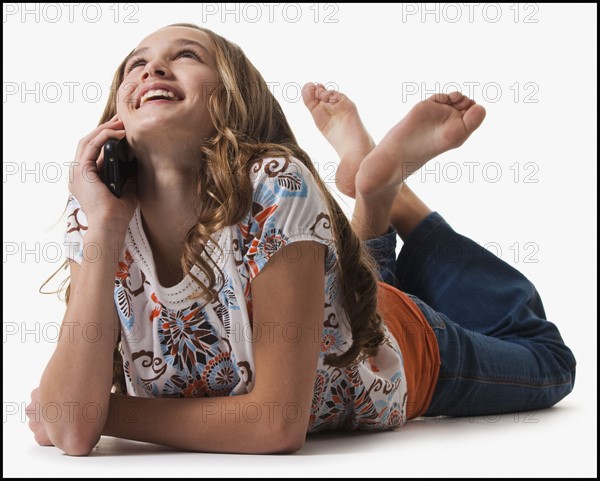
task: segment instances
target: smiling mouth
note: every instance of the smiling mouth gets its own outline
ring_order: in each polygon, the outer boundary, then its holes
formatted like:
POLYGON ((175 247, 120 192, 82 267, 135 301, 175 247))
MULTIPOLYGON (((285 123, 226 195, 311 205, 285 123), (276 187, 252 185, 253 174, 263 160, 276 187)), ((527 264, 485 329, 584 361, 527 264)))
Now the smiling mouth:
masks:
POLYGON ((155 90, 150 90, 141 97, 139 106, 137 108, 141 107, 147 103, 163 101, 159 103, 168 102, 178 102, 182 100, 173 93, 169 91, 162 89, 157 89, 155 90))

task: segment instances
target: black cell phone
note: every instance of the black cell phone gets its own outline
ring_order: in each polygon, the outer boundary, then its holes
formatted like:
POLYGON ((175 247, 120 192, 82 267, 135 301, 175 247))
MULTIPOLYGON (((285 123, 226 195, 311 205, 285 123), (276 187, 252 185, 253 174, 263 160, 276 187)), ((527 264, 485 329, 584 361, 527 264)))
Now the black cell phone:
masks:
POLYGON ((103 145, 104 159, 103 171, 102 179, 112 193, 119 198, 121 197, 123 188, 128 177, 136 172, 137 168, 137 164, 134 159, 130 159, 130 150, 125 138, 121 140, 115 139, 110 139, 103 145))

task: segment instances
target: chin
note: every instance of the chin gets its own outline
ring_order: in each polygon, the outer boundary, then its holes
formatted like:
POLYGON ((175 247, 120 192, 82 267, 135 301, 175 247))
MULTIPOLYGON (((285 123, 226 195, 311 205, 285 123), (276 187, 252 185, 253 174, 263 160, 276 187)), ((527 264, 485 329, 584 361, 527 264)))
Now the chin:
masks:
POLYGON ((196 118, 192 119, 186 116, 174 116, 164 112, 152 112, 148 111, 129 121, 126 129, 128 136, 140 140, 153 140, 166 134, 170 141, 174 140, 173 132, 177 132, 177 136, 185 143, 191 139, 207 138, 215 134, 216 130, 212 124, 206 126, 206 122, 196 118))
POLYGON ((136 126, 136 130, 140 131, 144 130, 153 129, 160 127, 166 128, 169 124, 173 126, 173 118, 169 115, 165 115, 164 113, 154 112, 149 112, 139 116, 135 120, 136 126))

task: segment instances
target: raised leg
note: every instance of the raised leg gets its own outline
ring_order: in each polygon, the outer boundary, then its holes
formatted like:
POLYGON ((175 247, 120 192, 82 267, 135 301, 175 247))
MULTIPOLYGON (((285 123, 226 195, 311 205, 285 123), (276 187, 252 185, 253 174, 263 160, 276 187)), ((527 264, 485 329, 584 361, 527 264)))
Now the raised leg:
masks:
POLYGON ((401 236, 406 236, 430 210, 410 189, 402 189, 405 179, 431 159, 447 150, 459 147, 482 122, 486 111, 472 100, 458 92, 447 95, 437 94, 416 105, 403 120, 393 127, 376 148, 361 120, 355 105, 345 95, 338 92, 325 90, 321 84, 306 84, 303 88, 303 99, 319 129, 336 150, 341 159, 336 176, 336 185, 342 193, 356 198, 353 226, 360 239, 367 240, 387 232, 390 222, 394 224, 401 236))
POLYGON ((432 211, 410 188, 405 182, 399 190, 398 194, 394 200, 391 211, 391 222, 400 237, 405 240, 410 234, 432 211))
POLYGON ((472 416, 541 409, 554 405, 572 391, 574 385, 576 360, 572 352, 565 344, 556 325, 548 320, 539 294, 534 286, 525 276, 472 240, 454 231, 436 211, 424 219, 405 240, 395 266, 396 286, 409 295, 426 317, 436 336, 442 362, 432 402, 425 415, 472 416))
POLYGON ((432 402, 425 415, 473 416, 538 409, 551 406, 569 394, 574 386, 576 361, 574 355, 564 343, 555 325, 547 320, 539 295, 533 285, 520 273, 471 240, 455 232, 437 212, 433 212, 403 183, 407 176, 439 153, 462 144, 484 119, 485 111, 462 95, 435 96, 419 104, 373 148, 354 105, 340 93, 327 95, 322 89, 305 86, 303 94, 318 93, 319 101, 308 95, 304 97, 317 125, 342 157, 337 178, 339 190, 357 199, 353 220, 354 227, 379 262, 383 280, 407 292, 426 317, 437 338, 442 363, 432 402), (399 256, 395 259, 396 231, 389 231, 390 222, 405 241, 399 256), (352 178, 355 190, 348 186, 352 178))

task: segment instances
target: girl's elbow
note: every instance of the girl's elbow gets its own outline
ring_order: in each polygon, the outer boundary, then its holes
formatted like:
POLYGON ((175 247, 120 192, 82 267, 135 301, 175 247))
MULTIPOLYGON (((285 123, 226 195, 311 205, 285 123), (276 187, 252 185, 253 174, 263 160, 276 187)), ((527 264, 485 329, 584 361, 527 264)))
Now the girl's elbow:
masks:
POLYGON ((60 432, 52 433, 55 434, 51 438, 55 446, 61 449, 62 451, 71 456, 88 456, 100 440, 100 435, 95 432, 96 430, 85 429, 84 427, 73 426, 66 429, 60 429, 60 432))
POLYGON ((295 436, 286 438, 282 440, 281 445, 281 450, 278 451, 278 453, 283 454, 293 454, 299 451, 304 447, 305 441, 305 435, 301 436, 303 437, 295 436))
POLYGON ((67 454, 71 456, 88 456, 97 444, 97 441, 90 441, 86 439, 76 439, 71 440, 64 446, 63 451, 67 454))
POLYGON ((270 439, 271 442, 267 448, 267 451, 263 454, 292 454, 302 449, 304 446, 306 438, 306 431, 299 431, 296 426, 285 425, 280 428, 277 433, 270 433, 270 436, 262 439, 270 439))

